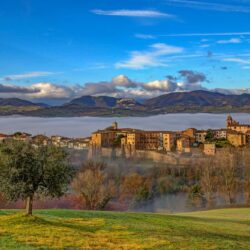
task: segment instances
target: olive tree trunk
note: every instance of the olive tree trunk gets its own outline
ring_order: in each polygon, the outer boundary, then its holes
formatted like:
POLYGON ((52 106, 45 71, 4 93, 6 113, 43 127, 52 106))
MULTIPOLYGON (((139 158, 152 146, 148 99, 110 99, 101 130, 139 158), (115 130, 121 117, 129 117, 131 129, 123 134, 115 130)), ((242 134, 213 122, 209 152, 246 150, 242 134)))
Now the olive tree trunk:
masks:
POLYGON ((26 198, 26 215, 32 215, 33 205, 33 196, 30 196, 26 198))

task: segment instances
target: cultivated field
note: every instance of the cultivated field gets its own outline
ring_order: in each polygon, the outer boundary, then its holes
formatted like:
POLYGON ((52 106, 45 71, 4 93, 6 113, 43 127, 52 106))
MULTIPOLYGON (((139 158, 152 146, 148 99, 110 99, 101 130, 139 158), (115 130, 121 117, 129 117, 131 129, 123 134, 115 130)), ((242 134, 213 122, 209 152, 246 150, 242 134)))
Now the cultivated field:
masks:
POLYGON ((131 249, 238 249, 250 249, 250 209, 225 209, 174 215, 134 213, 100 212, 93 212, 66 210, 37 210, 34 217, 27 217, 22 215, 20 211, 0 210, 0 249, 131 249))

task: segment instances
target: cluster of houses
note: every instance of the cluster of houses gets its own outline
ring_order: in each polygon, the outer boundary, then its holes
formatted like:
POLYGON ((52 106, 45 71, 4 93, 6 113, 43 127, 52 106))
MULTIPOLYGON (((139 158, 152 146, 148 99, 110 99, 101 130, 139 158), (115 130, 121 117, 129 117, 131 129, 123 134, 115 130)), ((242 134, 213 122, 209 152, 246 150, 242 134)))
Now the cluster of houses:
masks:
POLYGON ((246 146, 250 141, 250 125, 243 125, 236 121, 229 115, 226 122, 226 128, 218 129, 198 130, 194 128, 189 128, 183 131, 150 131, 128 128, 118 128, 118 124, 115 122, 109 127, 103 130, 99 130, 93 133, 91 137, 91 147, 95 149, 102 148, 120 147, 124 150, 130 152, 138 150, 146 150, 157 151, 189 153, 192 149, 197 148, 202 150, 207 155, 214 155, 218 147, 223 147, 229 144, 236 147, 246 146))
POLYGON ((0 141, 2 141, 10 139, 14 139, 14 140, 30 142, 35 145, 53 145, 66 148, 79 150, 83 149, 87 149, 89 147, 90 139, 89 137, 85 138, 70 138, 59 136, 53 136, 49 137, 41 134, 33 136, 30 134, 22 132, 16 132, 16 133, 9 135, 4 134, 0 134, 0 141))
POLYGON ((198 130, 194 128, 189 128, 183 131, 148 131, 130 128, 118 128, 118 125, 115 121, 110 127, 92 133, 91 137, 83 138, 70 138, 59 136, 53 136, 49 137, 41 134, 33 136, 27 133, 17 132, 11 135, 0 134, 0 141, 11 139, 23 141, 29 141, 35 145, 53 145, 66 148, 79 150, 84 149, 88 149, 98 152, 98 149, 105 148, 120 148, 130 154, 138 150, 143 150, 167 152, 171 152, 190 153, 192 150, 197 149, 201 150, 207 155, 214 155, 218 147, 223 147, 229 144, 236 147, 243 147, 250 144, 250 125, 241 124, 233 119, 231 116, 227 116, 226 128, 218 129, 198 130))

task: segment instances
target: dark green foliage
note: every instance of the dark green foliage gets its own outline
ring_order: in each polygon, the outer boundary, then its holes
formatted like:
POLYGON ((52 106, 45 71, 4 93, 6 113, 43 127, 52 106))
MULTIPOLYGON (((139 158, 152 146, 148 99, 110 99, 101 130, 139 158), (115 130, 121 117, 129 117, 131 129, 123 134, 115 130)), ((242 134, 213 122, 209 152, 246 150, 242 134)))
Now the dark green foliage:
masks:
POLYGON ((219 148, 223 148, 229 146, 229 144, 227 140, 228 139, 219 139, 215 141, 216 147, 219 148))
POLYGON ((153 197, 151 196, 153 195, 150 191, 148 187, 144 186, 141 187, 140 186, 136 193, 134 197, 131 202, 130 207, 129 205, 130 209, 139 209, 144 207, 152 202, 153 197))
POLYGON ((5 197, 9 200, 15 201, 22 198, 24 200, 29 198, 32 202, 34 195, 41 195, 55 197, 59 197, 64 194, 71 180, 73 172, 71 166, 68 164, 66 152, 60 148, 53 146, 47 146, 35 147, 29 143, 11 140, 1 144, 0 149, 0 191, 4 193, 5 197))
POLYGON ((118 135, 115 139, 113 143, 113 146, 116 147, 121 147, 121 139, 124 138, 124 135, 118 135))
POLYGON ((206 203, 205 196, 204 198, 204 193, 203 193, 201 188, 200 185, 196 184, 191 187, 189 195, 189 204, 187 205, 191 205, 191 207, 197 208, 201 208, 205 207, 206 203))
POLYGON ((160 177, 158 180, 157 190, 156 190, 159 195, 163 195, 176 193, 181 191, 182 190, 184 185, 185 185, 185 181, 184 178, 178 177, 166 176, 162 176, 164 177, 160 177))
POLYGON ((214 139, 214 136, 212 131, 210 130, 208 130, 207 133, 206 138, 205 136, 206 141, 210 142, 211 141, 214 139))

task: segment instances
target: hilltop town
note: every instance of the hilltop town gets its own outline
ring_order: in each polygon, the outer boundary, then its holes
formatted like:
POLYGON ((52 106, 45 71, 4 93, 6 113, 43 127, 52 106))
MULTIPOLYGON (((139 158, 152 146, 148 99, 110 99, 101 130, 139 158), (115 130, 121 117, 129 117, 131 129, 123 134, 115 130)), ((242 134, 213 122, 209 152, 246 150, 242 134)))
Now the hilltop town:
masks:
POLYGON ((130 128, 119 128, 117 123, 115 122, 109 127, 103 130, 99 130, 93 133, 91 137, 90 146, 96 155, 103 148, 121 148, 121 154, 131 156, 135 154, 138 150, 142 151, 156 151, 164 153, 170 152, 185 153, 193 153, 202 152, 206 155, 215 155, 218 149, 230 146, 243 147, 250 143, 250 125, 241 124, 235 120, 229 115, 226 121, 226 127, 218 129, 199 130, 195 128, 188 128, 183 131, 148 131, 130 128))
POLYGON ((250 142, 250 125, 242 124, 234 120, 230 114, 227 118, 225 128, 216 129, 200 130, 193 128, 188 128, 183 131, 149 131, 131 128, 119 128, 117 122, 114 122, 111 126, 104 129, 93 132, 90 137, 82 138, 70 138, 57 135, 49 136, 51 137, 42 134, 34 135, 22 132, 17 132, 10 135, 0 134, 0 141, 8 140, 11 139, 30 142, 35 145, 47 145, 51 144, 60 147, 78 150, 89 150, 89 158, 97 157, 103 151, 109 149, 115 149, 120 150, 120 155, 129 157, 135 156, 138 151, 152 152, 156 152, 164 154, 170 153, 183 154, 196 154, 215 155, 217 151, 228 146, 239 147, 246 147, 250 142))

